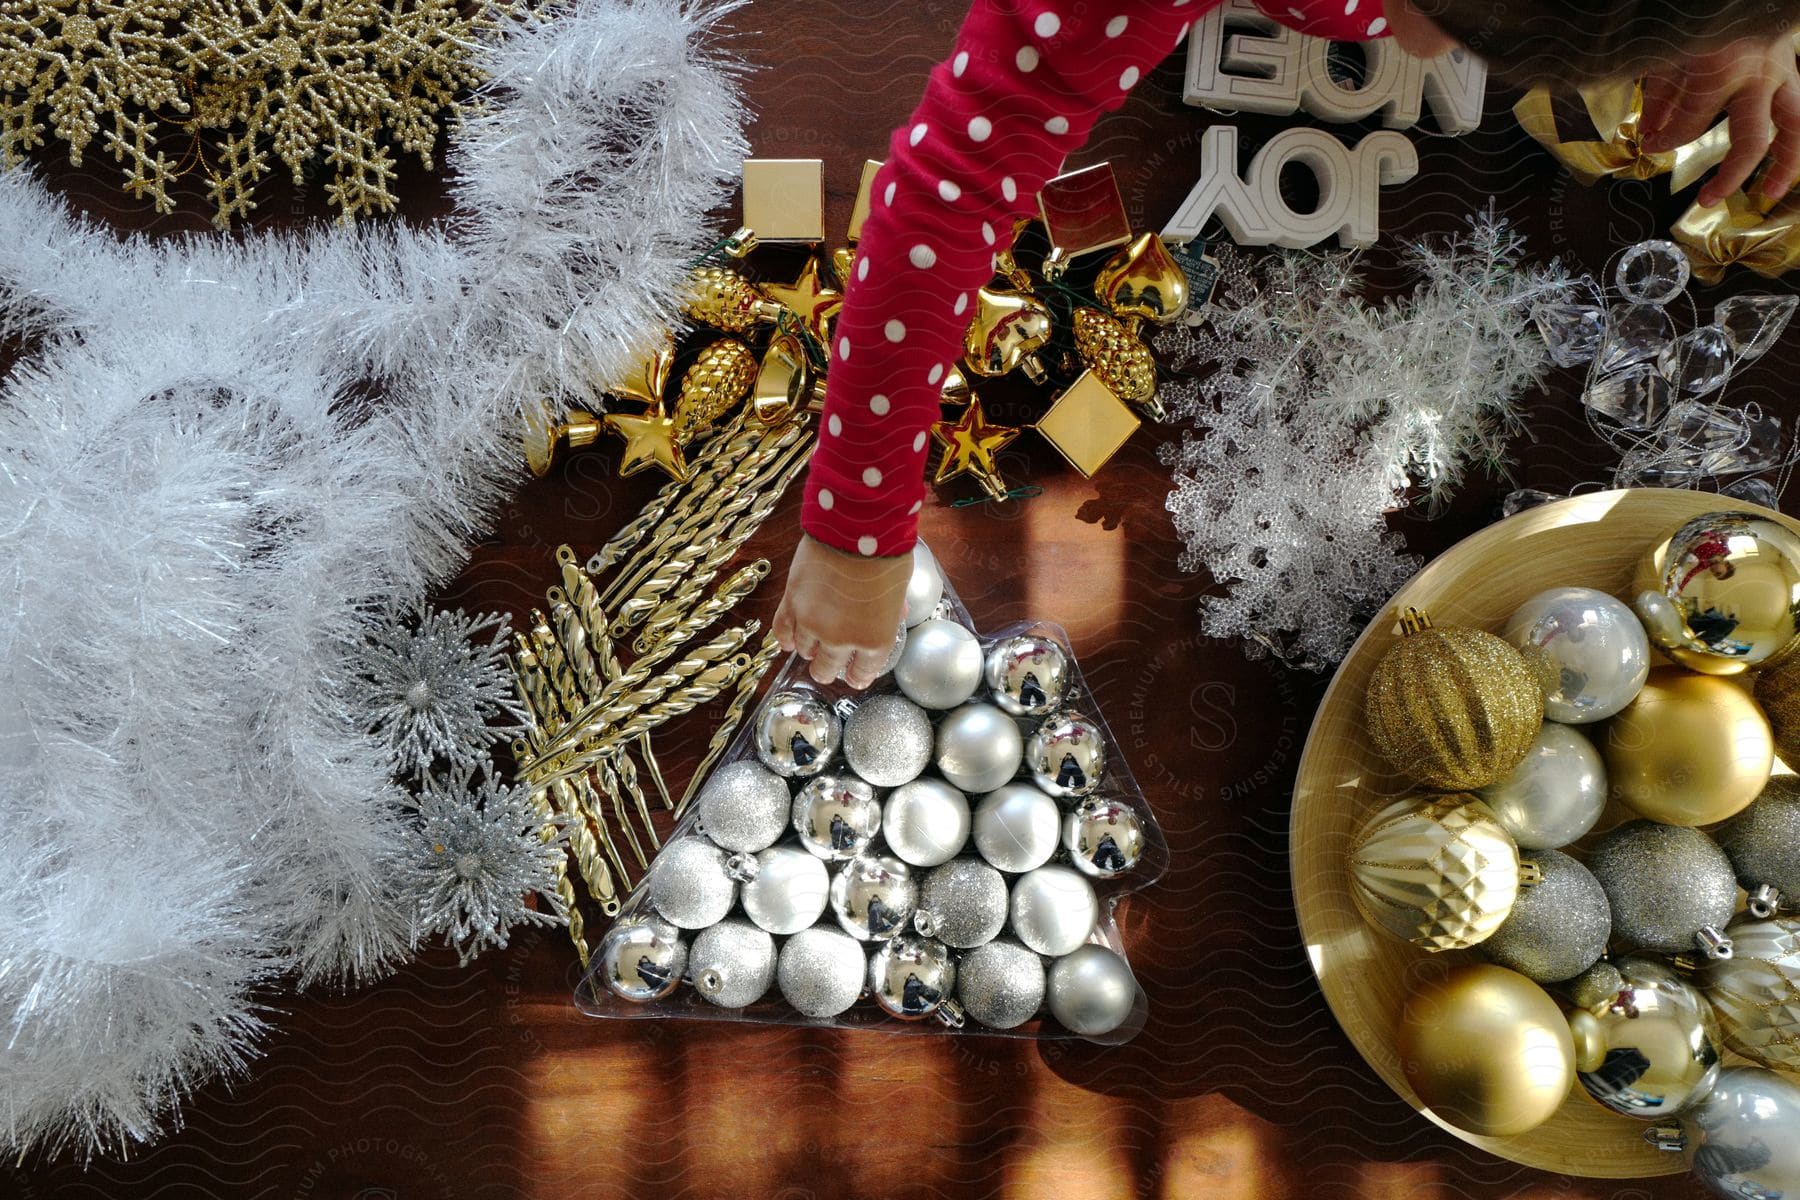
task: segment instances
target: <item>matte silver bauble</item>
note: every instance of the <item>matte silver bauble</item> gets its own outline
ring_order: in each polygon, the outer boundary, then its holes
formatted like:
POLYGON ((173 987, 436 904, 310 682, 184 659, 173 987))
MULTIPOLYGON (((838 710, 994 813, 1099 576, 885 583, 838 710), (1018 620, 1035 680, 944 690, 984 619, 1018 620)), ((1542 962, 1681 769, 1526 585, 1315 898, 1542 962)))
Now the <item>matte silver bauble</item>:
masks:
POLYGON ((1032 1018, 1042 1006, 1046 987, 1045 969, 1040 955, 1013 941, 999 938, 962 954, 958 967, 956 994, 968 1017, 984 1026, 995 1029, 1012 1029, 1032 1018))
POLYGON ((1733 1066, 1721 1070, 1708 1095, 1694 1110, 1680 1118, 1679 1125, 1654 1129, 1654 1144, 1683 1151, 1695 1176, 1715 1193, 1730 1200, 1772 1200, 1800 1195, 1800 1086, 1782 1074, 1759 1068, 1733 1066))
POLYGON ((894 673, 895 682, 909 699, 925 708, 937 710, 951 709, 969 699, 980 684, 983 671, 982 652, 978 641, 970 630, 955 621, 935 618, 912 627, 894 673))
POLYGON ((1086 878, 1068 867, 1044 866, 1022 875, 1013 885, 1009 910, 1013 931, 1025 945, 1042 954, 1056 956, 1069 954, 1088 939, 1098 920, 1098 903, 1094 890, 1086 878))
POLYGON ((870 844, 880 827, 882 811, 877 791, 872 785, 851 775, 834 773, 809 780, 794 797, 790 818, 802 846, 813 855, 828 861, 844 861, 858 854, 870 844))
POLYGON ((905 594, 906 610, 904 620, 909 628, 933 618, 945 589, 940 567, 925 542, 917 541, 912 550, 912 568, 905 594))
POLYGON ((923 777, 893 789, 883 807, 881 833, 889 849, 904 861, 915 867, 934 867, 955 857, 968 841, 971 817, 967 801, 960 791, 939 779, 923 777))
POLYGON ((1570 1013, 1569 1022, 1575 1045, 1577 1077, 1591 1096, 1603 1106, 1625 1116, 1654 1120, 1674 1115, 1702 1100, 1719 1073, 1721 1037, 1713 1012, 1700 992, 1664 963, 1649 957, 1629 956, 1616 964, 1623 980, 1622 988, 1600 1005, 1570 1013))
POLYGON ((1096 789, 1104 776, 1106 764, 1106 746, 1098 727, 1080 713, 1063 712, 1047 717, 1034 731, 1026 746, 1026 764, 1040 787, 1053 796, 1064 798, 1086 796, 1096 789))
POLYGON ((1611 910, 1614 937, 1626 946, 1672 954, 1701 950, 1708 958, 1729 957, 1732 945, 1724 931, 1736 908, 1737 884, 1729 858, 1703 833, 1690 827, 1634 820, 1605 833, 1592 847, 1585 864, 1606 893, 1611 910))
POLYGON ((747 921, 731 918, 703 930, 694 936, 689 956, 689 968, 697 991, 707 1000, 722 1007, 742 1008, 762 998, 774 980, 776 965, 775 943, 768 933, 747 921))
POLYGON ((934 734, 926 711, 899 694, 871 695, 859 701, 844 727, 843 744, 846 761, 859 777, 879 787, 896 787, 916 777, 931 761, 934 734))
POLYGON ((867 974, 867 962, 862 943, 833 928, 815 927, 800 931, 785 941, 779 953, 777 982, 783 998, 802 1015, 817 1019, 834 1017, 850 1008, 862 992, 867 974))
POLYGON ((1005 924, 1010 907, 1006 882, 998 871, 978 859, 966 858, 945 863, 927 872, 920 883, 916 925, 921 933, 935 938, 956 949, 967 949, 985 944, 997 936, 1005 924))
POLYGON ((995 706, 977 702, 963 705, 943 718, 937 730, 935 745, 936 764, 945 779, 966 793, 983 793, 995 790, 1013 778, 1019 768, 1023 752, 1023 740, 1013 719, 995 706))
POLYGON ((625 1000, 642 1003, 658 999, 673 991, 687 970, 688 947, 675 926, 652 915, 645 914, 621 919, 604 936, 600 949, 601 974, 609 991, 625 1000))
POLYGON ((1520 889, 1507 919, 1480 946, 1489 961, 1519 972, 1542 985, 1570 979, 1584 972, 1604 955, 1611 932, 1610 911, 1604 890, 1581 863, 1555 850, 1535 851, 1522 861, 1522 875, 1535 874, 1538 881, 1520 889))
POLYGON ((916 885, 906 864, 890 855, 864 854, 847 861, 832 880, 830 891, 831 904, 839 922, 846 932, 863 941, 880 941, 893 937, 911 924, 916 907, 916 885))
POLYGON ((744 759, 725 764, 716 770, 698 795, 696 806, 701 829, 717 846, 730 851, 754 853, 764 849, 779 839, 789 824, 791 803, 787 785, 782 778, 756 760, 744 759))
POLYGON ((980 855, 995 868, 1011 873, 1022 873, 1044 865, 1060 845, 1062 813, 1054 801, 1032 783, 1008 783, 983 797, 974 811, 972 826, 973 841, 980 855))
POLYGON ((1507 623, 1502 636, 1521 651, 1542 682, 1547 719, 1572 724, 1592 723, 1614 715, 1629 704, 1646 682, 1650 667, 1650 647, 1643 625, 1628 606, 1604 592, 1582 587, 1560 587, 1541 592, 1524 603, 1507 623))
POLYGON ((829 901, 829 874, 820 858, 806 850, 789 845, 769 847, 759 853, 756 877, 741 887, 741 902, 745 912, 759 928, 776 935, 793 934, 814 924, 823 913, 829 901))
POLYGON ((1068 655, 1060 644, 1046 637, 1027 633, 1003 639, 990 649, 987 656, 985 679, 995 704, 1013 715, 1040 716, 1059 708, 1066 696, 1071 674, 1068 655))
POLYGON ((1496 820, 1511 834, 1521 850, 1556 849, 1574 842, 1595 826, 1608 798, 1603 758, 1584 734, 1569 725, 1545 722, 1525 759, 1507 777, 1475 793, 1488 805, 1496 820))
POLYGON ((1075 867, 1083 873, 1098 878, 1114 878, 1131 870, 1142 856, 1144 845, 1143 822, 1134 809, 1122 800, 1109 797, 1090 797, 1076 805, 1063 821, 1063 842, 1075 867))
POLYGON ((839 745, 842 730, 838 718, 821 694, 805 689, 789 689, 777 693, 766 702, 759 715, 756 730, 756 753, 762 763, 781 777, 805 778, 817 775, 828 767, 839 745))
POLYGON ((939 941, 913 935, 901 935, 884 942, 870 957, 870 991, 877 1004, 890 1014, 905 1020, 917 1020, 932 1015, 953 994, 957 974, 955 962, 949 950, 939 941))
POLYGON ((1137 985, 1134 976, 1123 959, 1109 948, 1096 944, 1085 944, 1051 963, 1047 975, 1047 998, 1052 1015, 1071 1032, 1090 1037, 1100 1036, 1116 1030, 1130 1017, 1136 1001, 1137 985))
POLYGON ((736 900, 738 882, 729 871, 727 853, 701 836, 685 836, 665 846, 652 864, 647 880, 647 892, 652 907, 664 919, 684 929, 698 929, 715 924, 725 916, 736 900))

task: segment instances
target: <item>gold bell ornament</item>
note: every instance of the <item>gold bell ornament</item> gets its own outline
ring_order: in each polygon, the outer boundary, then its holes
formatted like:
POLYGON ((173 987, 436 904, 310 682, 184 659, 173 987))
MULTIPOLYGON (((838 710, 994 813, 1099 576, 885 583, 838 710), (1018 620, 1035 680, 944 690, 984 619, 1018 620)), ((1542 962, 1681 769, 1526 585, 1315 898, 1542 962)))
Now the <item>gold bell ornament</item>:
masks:
POLYGON ((1686 668, 1713 675, 1735 674, 1778 658, 1800 638, 1800 537, 1778 521, 1741 512, 1708 513, 1686 522, 1641 561, 1634 583, 1634 606, 1651 640, 1686 668))
POLYGON ((1519 892, 1521 871, 1517 845, 1482 801, 1468 795, 1408 796, 1379 811, 1364 824, 1352 845, 1348 862, 1352 894, 1359 911, 1374 926, 1433 952, 1471 947, 1491 936, 1509 916, 1519 892))
POLYGON ((772 337, 759 366, 750 400, 752 416, 766 427, 787 423, 797 412, 813 403, 820 390, 805 345, 797 334, 781 330, 772 337))
POLYGON ((1160 324, 1172 322, 1185 312, 1190 299, 1188 276, 1157 234, 1145 232, 1112 256, 1098 273, 1094 287, 1096 298, 1112 313, 1122 318, 1147 320, 1160 324))
POLYGON ((604 429, 602 420, 583 410, 570 410, 561 423, 552 418, 547 408, 541 408, 526 415, 522 420, 521 441, 528 468, 535 477, 543 478, 549 473, 559 448, 575 449, 589 445, 598 440, 604 429))
POLYGON ((1727 819, 1751 804, 1769 781, 1775 753, 1770 726, 1748 691, 1730 680, 1664 667, 1653 670, 1635 700, 1609 722, 1600 744, 1612 793, 1641 816, 1667 825, 1700 826, 1727 819))
POLYGON ((1416 987, 1403 1004, 1396 1047, 1407 1083, 1436 1117, 1473 1134, 1497 1137, 1517 1135, 1544 1123, 1562 1106, 1574 1081, 1575 1051, 1570 1029, 1554 999, 1522 974, 1492 964, 1473 964, 1453 969, 1416 987))
POLYGON ((1048 374, 1033 355, 1051 340, 1053 330, 1051 313, 1042 300, 1028 292, 989 285, 977 289, 975 310, 964 337, 965 361, 969 369, 981 376, 996 377, 1021 368, 1033 382, 1043 382, 1048 374))
POLYGON ((1520 652, 1504 639, 1476 629, 1452 626, 1434 627, 1426 615, 1410 608, 1401 618, 1402 637, 1376 665, 1367 688, 1365 708, 1370 740, 1395 771, 1434 791, 1474 791, 1506 778, 1525 758, 1536 741, 1544 716, 1543 694, 1539 681, 1520 652))

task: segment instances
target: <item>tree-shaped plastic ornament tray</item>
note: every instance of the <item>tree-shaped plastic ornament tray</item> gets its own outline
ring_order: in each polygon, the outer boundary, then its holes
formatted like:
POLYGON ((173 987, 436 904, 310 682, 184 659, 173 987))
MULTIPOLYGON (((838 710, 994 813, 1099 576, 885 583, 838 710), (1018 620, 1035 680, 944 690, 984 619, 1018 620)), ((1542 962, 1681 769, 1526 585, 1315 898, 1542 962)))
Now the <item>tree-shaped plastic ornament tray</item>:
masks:
MULTIPOLYGON (((1115 911, 1124 898, 1156 881, 1168 866, 1168 844, 1079 668, 1065 630, 1050 622, 1021 622, 987 634, 980 632, 947 579, 942 579, 942 598, 931 615, 961 625, 975 635, 985 664, 995 646, 1024 634, 1054 642, 1066 660, 1066 685, 1061 702, 1046 716, 1012 716, 1026 747, 1040 723, 1062 713, 1077 712, 1098 732, 1106 763, 1097 787, 1079 798, 1055 798, 1061 835, 1047 865, 1070 867, 1069 816, 1081 800, 1115 801, 1135 812, 1142 836, 1135 863, 1112 877, 1085 877, 1097 895, 1099 918, 1087 940, 1126 958, 1115 911)), ((577 1006, 592 1016, 620 1019, 681 1018, 878 1029, 914 1033, 962 1033, 1050 1039, 1078 1037, 1051 1016, 1048 996, 1032 1018, 1009 1029, 989 1028, 967 1015, 951 984, 945 1002, 921 1019, 901 1019, 881 1007, 871 996, 868 964, 883 941, 857 939, 865 958, 861 994, 849 1008, 833 1017, 810 1018, 788 1004, 773 978, 760 999, 740 1007, 726 1007, 703 996, 689 968, 669 993, 647 1001, 628 999, 608 983, 617 967, 604 936, 576 993, 577 1006)), ((902 694, 891 670, 861 693, 840 682, 823 687, 810 680, 807 663, 791 656, 713 773, 742 760, 757 761, 757 732, 774 698, 796 691, 814 693, 838 715, 840 728, 857 706, 879 696, 902 694)), ((612 930, 660 919, 650 896, 656 863, 616 917, 612 930)), ((1142 1029, 1148 1014, 1148 1000, 1134 977, 1132 1012, 1114 1029, 1087 1037, 1102 1044, 1122 1044, 1142 1029)), ((785 778, 791 801, 811 779, 830 773, 851 774, 840 736, 825 765, 803 778, 785 778)), ((706 837, 699 802, 686 812, 663 847, 663 855, 681 839, 706 837)), ((999 938, 1019 941, 1011 915, 1011 900, 1023 873, 1000 870, 1008 891, 1008 916, 999 938)), ((934 754, 919 779, 943 779, 936 765, 937 729, 952 709, 926 710, 933 723, 934 754)), ((829 899, 814 926, 847 932, 829 899)), ((739 885, 726 920, 747 921, 739 885)), ((879 829, 863 854, 892 855, 879 829)), ((1028 762, 1023 762, 1011 783, 1037 788, 1028 762)), ((801 847, 796 828, 790 821, 776 845, 801 847)), ((991 700, 985 673, 970 702, 991 700)), ((678 932, 685 949, 702 930, 684 928, 678 932)), ((958 858, 981 858, 970 837, 958 858)), ((834 881, 845 863, 825 861, 827 872, 834 881)), ((970 951, 949 949, 951 960, 958 963, 970 951)), ((920 881, 930 868, 911 867, 912 878, 920 881)), ((981 793, 966 796, 971 812, 979 805, 981 793)), ((877 798, 884 804, 892 788, 876 787, 877 798)), ((901 933, 917 937, 922 931, 910 922, 901 933)), ((1055 958, 1039 955, 1048 977, 1055 958)), ((928 551, 915 559, 936 570, 928 551)), ((777 957, 787 937, 772 937, 777 957)))

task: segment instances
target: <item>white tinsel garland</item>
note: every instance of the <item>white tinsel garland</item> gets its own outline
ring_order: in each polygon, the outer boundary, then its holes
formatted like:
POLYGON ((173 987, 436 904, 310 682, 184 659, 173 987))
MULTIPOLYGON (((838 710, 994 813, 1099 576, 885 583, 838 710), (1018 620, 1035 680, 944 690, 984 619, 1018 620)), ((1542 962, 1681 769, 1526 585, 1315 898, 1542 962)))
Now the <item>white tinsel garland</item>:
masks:
POLYGON ((722 200, 745 151, 735 63, 711 44, 720 8, 672 0, 594 0, 517 27, 491 55, 488 105, 455 135, 450 155, 458 214, 439 229, 333 229, 295 238, 126 240, 77 220, 28 172, 0 175, 0 328, 27 348, 0 390, 0 941, 0 1143, 104 1149, 155 1135, 185 1091, 250 1054, 258 1027, 253 993, 272 980, 362 980, 389 968, 416 940, 415 814, 390 774, 391 748, 369 721, 368 645, 455 571, 518 475, 517 414, 527 404, 564 405, 629 367, 634 349, 666 322, 707 212, 722 200))

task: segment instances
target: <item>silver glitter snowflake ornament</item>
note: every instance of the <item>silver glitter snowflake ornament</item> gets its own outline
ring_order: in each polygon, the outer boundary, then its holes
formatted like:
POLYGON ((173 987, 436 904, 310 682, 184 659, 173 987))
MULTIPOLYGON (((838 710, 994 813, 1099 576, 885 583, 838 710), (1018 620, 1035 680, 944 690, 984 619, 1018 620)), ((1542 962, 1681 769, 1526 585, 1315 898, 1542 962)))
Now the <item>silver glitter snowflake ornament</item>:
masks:
POLYGON ((497 613, 471 617, 460 610, 393 614, 369 642, 363 662, 369 727, 386 744, 394 773, 424 781, 438 762, 454 768, 473 767, 489 760, 492 745, 518 732, 522 718, 505 652, 506 618, 497 613))
POLYGON ((457 949, 464 964, 487 948, 507 946, 511 929, 521 925, 558 925, 568 917, 557 891, 558 874, 567 853, 567 838, 558 820, 532 804, 529 790, 496 781, 490 772, 462 768, 448 776, 429 778, 420 797, 411 866, 420 937, 440 936, 457 949))

